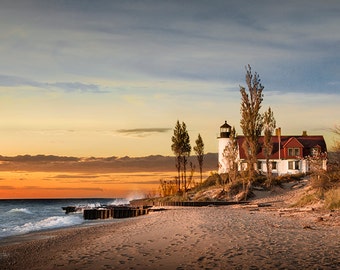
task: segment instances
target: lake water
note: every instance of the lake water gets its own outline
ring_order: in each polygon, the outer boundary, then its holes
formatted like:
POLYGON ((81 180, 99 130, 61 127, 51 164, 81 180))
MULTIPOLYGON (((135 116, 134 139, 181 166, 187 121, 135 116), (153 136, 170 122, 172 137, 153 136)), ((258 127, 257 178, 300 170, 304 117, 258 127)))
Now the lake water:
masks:
POLYGON ((91 207, 103 205, 114 205, 127 204, 129 200, 123 199, 30 199, 26 200, 22 199, 18 200, 0 200, 0 240, 5 237, 25 234, 31 232, 73 226, 92 222, 83 219, 82 213, 78 213, 66 214, 61 208, 65 206, 86 206, 91 207))

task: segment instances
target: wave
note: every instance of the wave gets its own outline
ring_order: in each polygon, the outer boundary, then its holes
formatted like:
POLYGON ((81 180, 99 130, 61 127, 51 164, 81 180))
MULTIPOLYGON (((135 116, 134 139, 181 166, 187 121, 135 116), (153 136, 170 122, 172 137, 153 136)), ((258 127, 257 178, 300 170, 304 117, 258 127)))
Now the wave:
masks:
POLYGON ((14 208, 10 210, 9 209, 8 213, 20 213, 33 214, 31 211, 26 208, 14 208))
POLYGON ((18 226, 14 226, 10 228, 4 228, 2 229, 2 233, 0 233, 0 238, 3 237, 23 234, 35 231, 65 227, 82 224, 84 221, 82 217, 83 216, 72 215, 68 215, 66 216, 53 216, 39 221, 33 222, 28 222, 22 225, 18 226))
POLYGON ((125 205, 129 204, 129 200, 128 199, 120 198, 118 199, 116 199, 111 202, 108 203, 108 205, 116 205, 114 206, 121 205, 125 205))

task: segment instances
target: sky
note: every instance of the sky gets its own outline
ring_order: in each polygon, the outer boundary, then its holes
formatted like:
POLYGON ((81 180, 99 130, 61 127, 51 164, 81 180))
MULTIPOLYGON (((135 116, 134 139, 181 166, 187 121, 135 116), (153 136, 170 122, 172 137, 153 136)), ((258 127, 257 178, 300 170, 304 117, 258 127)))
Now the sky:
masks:
POLYGON ((311 135, 324 135, 329 149, 335 138, 329 130, 340 124, 339 106, 340 102, 340 2, 335 0, 281 1, 210 1, 153 1, 21 0, 2 0, 0 4, 0 155, 9 156, 28 154, 48 154, 70 156, 122 156, 171 155, 171 138, 177 120, 186 122, 192 145, 200 132, 205 144, 205 152, 217 152, 217 139, 219 128, 226 119, 240 135, 240 86, 245 86, 245 66, 250 64, 253 71, 258 73, 264 88, 263 112, 270 106, 283 135, 300 135, 304 129, 311 135))

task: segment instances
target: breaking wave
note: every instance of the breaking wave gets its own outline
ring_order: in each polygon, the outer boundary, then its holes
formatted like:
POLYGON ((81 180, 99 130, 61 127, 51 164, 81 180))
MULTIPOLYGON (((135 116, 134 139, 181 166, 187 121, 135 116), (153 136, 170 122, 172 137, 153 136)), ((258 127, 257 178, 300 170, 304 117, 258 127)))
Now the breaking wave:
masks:
POLYGON ((9 209, 8 213, 22 213, 29 214, 33 214, 31 211, 26 208, 14 208, 10 210, 9 209))
POLYGON ((82 216, 76 215, 67 215, 63 216, 54 216, 43 219, 39 221, 33 222, 28 222, 24 224, 19 226, 19 225, 11 227, 12 228, 2 228, 2 232, 0 232, 0 238, 3 237, 22 234, 28 233, 30 232, 43 230, 50 229, 73 226, 74 225, 78 225, 84 222, 82 218, 82 216))

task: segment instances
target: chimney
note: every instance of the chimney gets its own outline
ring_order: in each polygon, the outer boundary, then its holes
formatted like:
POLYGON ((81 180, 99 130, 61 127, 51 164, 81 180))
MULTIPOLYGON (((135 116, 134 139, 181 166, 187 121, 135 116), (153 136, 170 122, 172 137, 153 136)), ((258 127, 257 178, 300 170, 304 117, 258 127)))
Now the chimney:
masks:
POLYGON ((307 131, 303 131, 302 134, 302 136, 307 136, 307 131))
POLYGON ((281 127, 280 127, 275 130, 276 132, 276 136, 281 136, 281 127))

